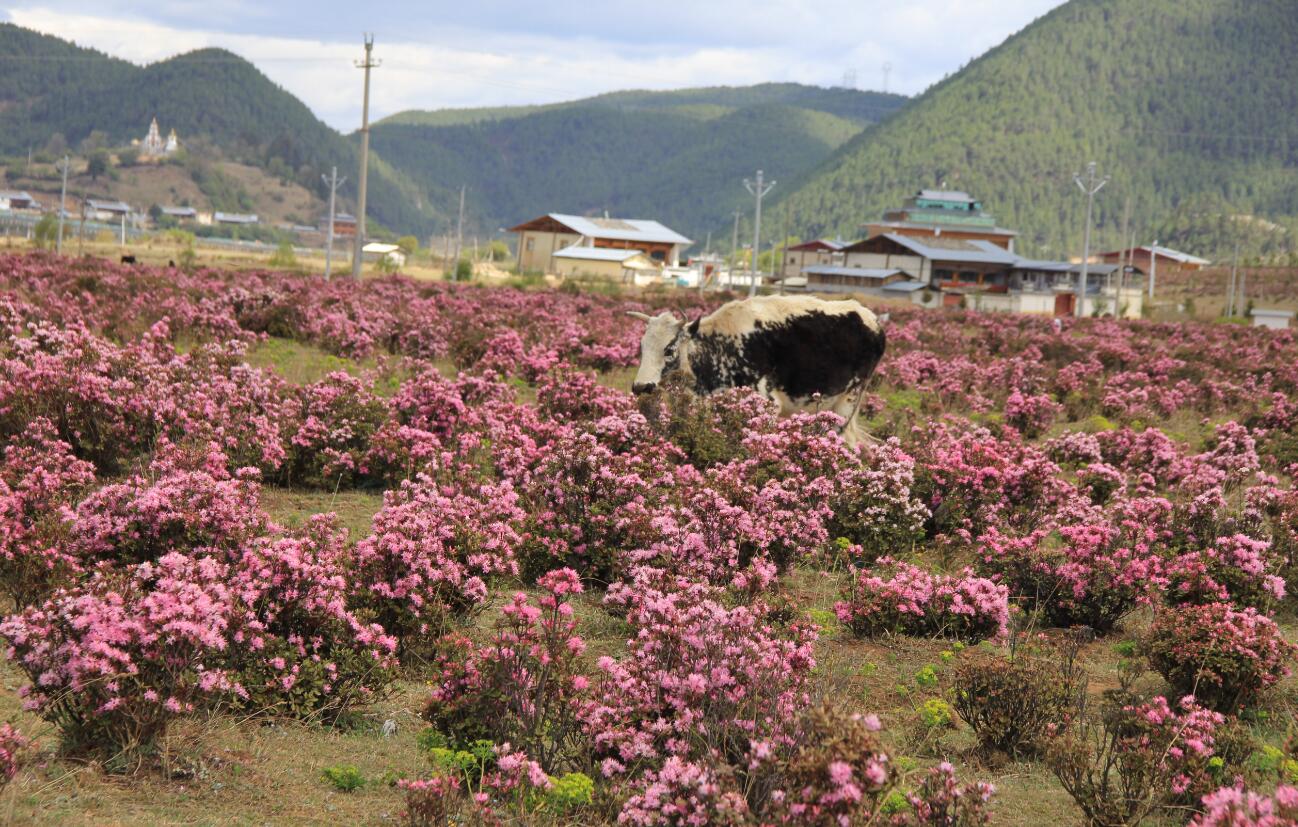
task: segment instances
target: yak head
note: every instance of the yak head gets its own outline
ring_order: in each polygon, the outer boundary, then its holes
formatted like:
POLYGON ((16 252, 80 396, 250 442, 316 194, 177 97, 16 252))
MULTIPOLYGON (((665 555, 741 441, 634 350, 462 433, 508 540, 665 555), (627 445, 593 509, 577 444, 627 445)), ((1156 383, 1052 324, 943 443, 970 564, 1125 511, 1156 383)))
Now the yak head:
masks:
POLYGON ((648 323, 641 344, 641 357, 640 364, 632 385, 632 390, 636 395, 652 392, 664 378, 681 369, 689 339, 686 321, 666 311, 655 316, 629 310, 628 315, 648 323))

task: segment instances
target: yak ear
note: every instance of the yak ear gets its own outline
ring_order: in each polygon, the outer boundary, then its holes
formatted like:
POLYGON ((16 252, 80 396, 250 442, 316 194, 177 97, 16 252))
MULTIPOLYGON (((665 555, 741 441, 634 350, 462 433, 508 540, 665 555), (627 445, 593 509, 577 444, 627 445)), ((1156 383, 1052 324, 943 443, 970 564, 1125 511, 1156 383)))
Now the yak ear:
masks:
POLYGON ((626 311, 627 315, 634 318, 647 322, 651 321, 652 317, 645 313, 637 311, 626 311))

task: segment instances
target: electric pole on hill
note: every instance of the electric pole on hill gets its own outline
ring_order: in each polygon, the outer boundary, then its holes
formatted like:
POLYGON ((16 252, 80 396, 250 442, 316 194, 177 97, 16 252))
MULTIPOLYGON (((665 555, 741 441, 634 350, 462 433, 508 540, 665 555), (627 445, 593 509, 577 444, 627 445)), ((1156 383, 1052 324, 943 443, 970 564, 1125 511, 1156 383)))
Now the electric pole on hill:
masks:
POLYGON ((755 180, 744 179, 744 184, 747 190, 755 196, 754 243, 753 242, 750 272, 749 298, 756 295, 757 276, 760 247, 761 207, 762 199, 775 185, 775 181, 763 182, 763 171, 758 169, 755 180))
POLYGON ((56 253, 61 255, 61 251, 63 239, 64 217, 65 211, 67 179, 70 160, 68 155, 65 155, 61 165, 62 169, 62 177, 61 194, 59 206, 56 245, 56 253))
POLYGON ((346 178, 339 179, 337 175, 337 167, 333 166, 329 177, 321 176, 330 189, 329 210, 325 267, 324 276, 325 280, 329 281, 331 277, 331 267, 333 244, 335 236, 335 215, 336 195, 338 187, 345 182, 346 178))
POLYGON ((1225 315, 1228 319, 1235 315, 1235 300, 1236 286, 1238 283, 1238 266, 1239 244, 1238 239, 1235 244, 1231 270, 1230 272, 1227 305, 1225 315))
POLYGON ((356 67, 364 69, 364 85, 362 123, 361 131, 362 139, 358 185, 359 192, 352 275, 354 280, 360 280, 362 269, 363 255, 366 233, 366 208, 368 153, 369 149, 369 127, 368 118, 370 87, 370 70, 380 64, 372 58, 373 34, 367 32, 364 36, 365 56, 363 60, 356 62, 356 67))
POLYGON ((732 234, 732 242, 729 257, 730 257, 731 283, 733 283, 733 270, 737 261, 739 223, 741 215, 741 211, 737 210, 734 213, 734 226, 732 234))
POLYGON ((462 185, 460 192, 454 257, 451 265, 452 281, 458 280, 458 266, 462 253, 462 238, 465 198, 465 185, 462 185))
POLYGON ((1103 177, 1097 176, 1097 163, 1093 161, 1088 163, 1085 174, 1076 174, 1074 178, 1079 187, 1087 196, 1087 207, 1084 237, 1084 246, 1075 312, 1076 317, 1080 318, 1084 316, 1084 307, 1089 271, 1089 254, 1092 220, 1092 211, 1094 196, 1109 180, 1107 176, 1103 177))

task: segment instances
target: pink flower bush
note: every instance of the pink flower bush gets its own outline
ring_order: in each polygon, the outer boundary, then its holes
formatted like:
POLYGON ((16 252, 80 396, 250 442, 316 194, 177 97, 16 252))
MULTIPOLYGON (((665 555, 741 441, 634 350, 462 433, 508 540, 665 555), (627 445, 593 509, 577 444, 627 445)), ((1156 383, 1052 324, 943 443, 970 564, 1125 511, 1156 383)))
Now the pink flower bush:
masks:
POLYGON ((0 723, 0 790, 17 775, 20 765, 21 752, 31 745, 31 741, 9 723, 0 723))
POLYGON ((1169 588, 1167 595, 1169 601, 1202 603, 1227 602, 1264 609, 1279 602, 1286 594, 1286 583, 1278 573, 1281 564, 1270 554, 1270 543, 1240 534, 1218 538, 1214 546, 1199 552, 1188 552, 1179 556, 1168 565, 1169 588))
POLYGON ((1203 797, 1204 812, 1197 815, 1190 822, 1191 827, 1287 827, 1298 822, 1298 788, 1282 784, 1269 796, 1245 789, 1241 782, 1234 786, 1224 787, 1203 797))
POLYGON ((366 477, 369 471, 364 461, 370 440, 387 419, 387 404, 373 393, 371 382, 336 370, 317 383, 300 388, 296 397, 288 402, 282 423, 289 454, 282 474, 288 482, 331 490, 352 485, 366 477))
POLYGON ((516 745, 547 769, 556 770, 575 759, 585 747, 579 716, 592 684, 579 665, 586 644, 577 633, 570 599, 584 590, 579 577, 572 569, 561 569, 544 574, 537 583, 546 592, 534 606, 521 591, 503 608, 491 642, 477 646, 464 639, 449 641, 438 662, 441 671, 423 716, 456 744, 468 744, 479 739, 516 745))
POLYGON ((74 457, 69 444, 58 439, 53 424, 38 417, 6 447, 0 460, 0 584, 21 608, 48 594, 80 570, 82 561, 67 548, 68 522, 65 510, 95 481, 93 465, 74 457))
POLYGON ((727 608, 713 598, 714 590, 698 587, 668 593, 642 587, 632 594, 627 618, 633 630, 626 657, 616 660, 606 656, 597 662, 603 677, 583 718, 606 779, 638 774, 651 767, 665 767, 668 756, 680 757, 683 767, 714 755, 747 756, 791 741, 797 708, 806 703, 806 680, 813 665, 813 632, 796 628, 783 637, 762 619, 760 606, 727 608))
POLYGON ((1294 645, 1285 640, 1275 622, 1251 608, 1240 610, 1228 603, 1209 603, 1161 610, 1150 629, 1144 645, 1153 667, 1179 692, 1194 695, 1201 702, 1214 709, 1233 712, 1254 702, 1261 692, 1289 674, 1295 651, 1294 645))
POLYGON ((211 470, 183 470, 161 462, 152 467, 156 478, 137 475, 99 489, 78 504, 68 530, 70 535, 67 548, 83 561, 104 560, 126 564, 152 561, 172 552, 188 554, 214 554, 229 560, 236 559, 246 542, 267 532, 268 518, 259 506, 260 486, 246 475, 231 478, 224 475, 225 458, 219 452, 211 470))
POLYGON ((374 516, 372 533, 356 546, 350 584, 357 602, 371 612, 386 632, 408 648, 418 636, 431 640, 448 630, 449 623, 485 602, 488 577, 518 574, 516 551, 521 540, 519 529, 524 515, 509 484, 468 486, 463 490, 445 490, 426 475, 385 493, 384 508, 374 516))
POLYGON ((227 566, 212 558, 191 559, 175 552, 132 568, 123 575, 100 573, 83 585, 56 594, 40 607, 31 607, 0 622, 0 634, 10 645, 9 657, 31 682, 19 691, 27 707, 59 728, 66 750, 93 752, 128 762, 149 749, 164 732, 170 720, 232 688, 223 666, 229 641, 229 626, 234 604, 227 566))
POLYGON ((1058 414, 1062 411, 1062 407, 1048 396, 1037 394, 1024 394, 1016 387, 1008 397, 1004 406, 1005 422, 1016 428, 1026 437, 1036 437, 1047 431, 1058 414))
POLYGON ((1008 589, 966 570, 960 578, 933 574, 915 566, 888 558, 881 558, 875 569, 862 571, 855 576, 845 595, 846 599, 835 604, 834 610, 839 619, 857 635, 905 634, 945 636, 970 642, 1001 636, 1006 632, 1009 620, 1008 589))
POLYGON ((239 601, 231 635, 230 668, 238 682, 233 703, 250 711, 332 720, 354 705, 364 705, 383 692, 394 677, 396 642, 380 625, 363 623, 346 605, 349 593, 346 534, 329 516, 314 516, 300 533, 259 539, 248 546, 233 568, 233 586, 239 601))

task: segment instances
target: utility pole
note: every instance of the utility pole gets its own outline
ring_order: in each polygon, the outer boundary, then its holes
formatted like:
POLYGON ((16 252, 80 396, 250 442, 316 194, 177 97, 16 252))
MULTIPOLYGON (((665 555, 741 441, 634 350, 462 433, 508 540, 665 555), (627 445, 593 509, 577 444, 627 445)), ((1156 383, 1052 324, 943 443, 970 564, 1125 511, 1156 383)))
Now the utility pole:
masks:
POLYGON ((355 65, 364 70, 364 82, 363 105, 361 134, 362 140, 358 186, 359 190, 357 222, 354 245, 354 256, 352 273, 353 279, 360 280, 361 276, 366 232, 367 174, 370 130, 368 118, 371 69, 378 66, 380 62, 372 59, 373 33, 365 33, 364 38, 365 57, 355 65))
POLYGON ((758 276, 758 261, 760 250, 761 200, 775 185, 775 181, 763 182, 763 171, 759 169, 756 173, 755 181, 744 180, 745 187, 755 198, 754 240, 752 250, 750 273, 749 298, 755 296, 758 276))
POLYGON ((1243 314, 1247 313, 1246 271, 1239 272, 1239 302, 1237 308, 1239 313, 1243 314))
MULTIPOLYGON (((737 261, 738 239, 738 234, 741 211, 737 210, 734 213, 734 226, 732 234, 732 242, 730 250, 730 269, 733 274, 733 270, 737 261)), ((731 281, 733 284, 733 275, 731 275, 731 281)))
POLYGON ((1152 301, 1154 297, 1156 282, 1157 256, 1158 239, 1155 239, 1150 250, 1150 277, 1148 287, 1148 299, 1151 303, 1151 311, 1152 309, 1152 301))
POLYGON ((58 223, 56 245, 56 253, 61 255, 61 251, 63 239, 64 218, 66 198, 67 179, 70 160, 69 156, 65 154, 62 164, 62 179, 61 192, 58 215, 58 223))
POLYGON ((325 280, 329 281, 331 277, 331 265, 333 245, 335 234, 335 217, 336 195, 338 187, 345 182, 346 178, 339 179, 337 175, 337 168, 333 165, 329 178, 321 177, 330 188, 329 211, 327 238, 325 270, 324 275, 325 280))
POLYGON ((451 265, 452 279, 453 281, 458 279, 458 265, 462 252, 462 238, 465 198, 465 186, 462 185, 460 193, 454 258, 451 265))
POLYGON ((1085 174, 1076 174, 1074 178, 1079 187, 1087 196, 1087 206, 1083 256, 1078 288, 1077 303, 1075 315, 1079 318, 1083 317, 1089 270, 1089 255, 1094 195, 1109 181, 1108 177, 1097 176, 1097 163, 1093 161, 1088 163, 1085 174))
POLYGON ((1120 309, 1121 295, 1125 286, 1125 280, 1126 268, 1128 264, 1130 252, 1126 245, 1131 209, 1131 200, 1129 194, 1124 201, 1124 209, 1122 227, 1120 239, 1122 244, 1122 250, 1120 254, 1118 286, 1113 295, 1113 318, 1118 318, 1120 309))
POLYGON ((1224 315, 1229 318, 1234 316, 1236 291, 1238 267, 1239 241, 1236 241, 1234 249, 1231 271, 1229 276, 1227 301, 1224 315))

